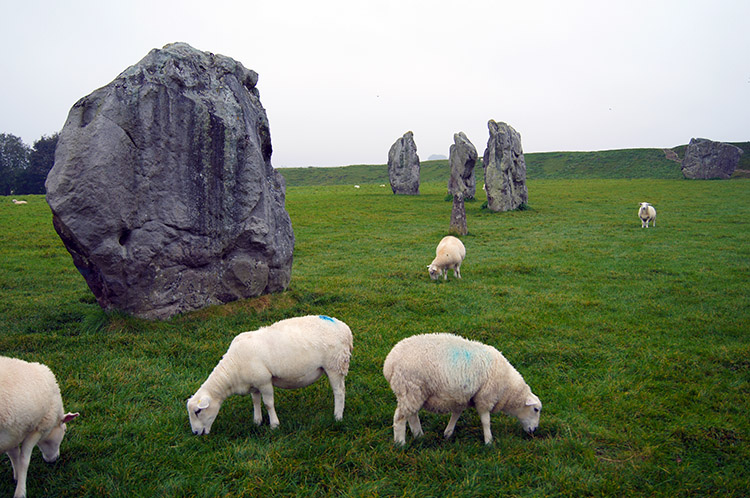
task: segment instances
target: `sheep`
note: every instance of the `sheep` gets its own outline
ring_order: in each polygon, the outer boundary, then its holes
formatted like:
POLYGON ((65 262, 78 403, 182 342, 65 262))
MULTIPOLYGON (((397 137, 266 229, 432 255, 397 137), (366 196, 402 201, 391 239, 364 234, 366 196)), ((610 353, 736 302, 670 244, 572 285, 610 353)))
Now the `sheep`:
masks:
POLYGON ((208 434, 224 400, 232 394, 252 394, 254 410, 254 424, 262 424, 261 397, 268 411, 270 426, 273 430, 280 425, 274 406, 274 386, 286 389, 304 388, 316 381, 325 371, 334 394, 334 418, 340 421, 343 417, 345 398, 345 378, 348 372, 352 348, 352 334, 350 329, 343 321, 323 315, 315 316, 311 315, 283 320, 255 331, 241 333, 234 338, 227 351, 207 379, 193 396, 188 399, 187 408, 192 431, 196 435, 208 434))
POLYGON ((447 281, 448 269, 454 269, 454 277, 461 278, 460 267, 466 254, 466 250, 462 242, 457 238, 453 236, 446 236, 439 243, 436 250, 436 257, 427 268, 430 276, 433 280, 437 280, 442 274, 447 281))
POLYGON ((642 228, 648 228, 650 221, 653 227, 655 227, 656 210, 650 203, 646 202, 641 202, 639 208, 638 215, 641 220, 642 224, 642 228))
POLYGON ((22 205, 27 204, 27 201, 23 200, 12 199, 12 202, 16 205, 22 205))
POLYGON ((490 413, 501 411, 517 418, 526 432, 530 434, 538 427, 542 404, 517 371, 498 350, 490 346, 448 333, 414 335, 402 340, 394 346, 386 358, 383 367, 383 373, 398 401, 393 420, 394 442, 398 445, 405 445, 405 430, 407 420, 414 438, 423 435, 418 413, 421 408, 438 413, 451 413, 451 417, 443 436, 448 439, 453 434, 457 420, 466 407, 474 405, 480 417, 485 444, 491 444, 490 413))
POLYGON ((35 445, 40 448, 44 460, 50 463, 56 461, 59 456, 60 444, 65 434, 67 423, 77 417, 80 413, 64 413, 60 390, 53 373, 47 366, 39 363, 31 363, 18 359, 0 356, 0 423, 0 453, 7 453, 11 461, 14 478, 17 482, 14 498, 26 497, 26 480, 32 452, 35 445))

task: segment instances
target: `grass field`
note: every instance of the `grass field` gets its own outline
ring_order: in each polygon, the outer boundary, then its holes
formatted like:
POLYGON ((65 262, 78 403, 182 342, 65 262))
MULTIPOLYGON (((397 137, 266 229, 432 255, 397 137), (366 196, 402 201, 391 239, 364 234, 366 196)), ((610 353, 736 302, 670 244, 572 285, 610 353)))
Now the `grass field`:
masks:
MULTIPOLYGON (((423 183, 420 196, 395 196, 376 179, 356 190, 350 185, 289 186, 286 198, 296 237, 292 283, 288 291, 182 315, 165 322, 150 322, 100 310, 51 226, 51 216, 42 196, 31 196, 26 207, 0 202, 0 354, 47 363, 57 374, 67 410, 82 412, 63 441, 61 460, 49 466, 34 452, 28 483, 29 497, 378 496, 440 497, 489 496, 750 496, 750 297, 750 180, 692 181, 662 179, 529 180, 530 211, 494 213, 481 209, 482 198, 467 204, 469 235, 462 237, 468 251, 460 280, 430 282, 426 269, 439 239, 447 233, 451 207, 442 180, 423 183), (396 341, 416 333, 448 331, 493 345, 503 352, 545 404, 537 435, 527 436, 516 421, 500 413, 492 415, 493 445, 484 446, 477 412, 466 410, 451 440, 441 438, 448 415, 421 414, 426 437, 415 441, 408 432, 406 448, 393 447, 391 426, 395 400, 381 372, 383 359, 396 341), (334 423, 332 393, 325 379, 302 391, 275 390, 281 427, 253 426, 251 397, 228 398, 208 437, 192 436, 184 401, 201 385, 237 333, 292 316, 320 313, 338 317, 350 325, 356 341, 347 386, 347 404, 343 422, 334 423), (645 199, 658 210, 656 229, 641 229, 636 207, 645 199)), ((14 486, 9 459, 0 459, 0 496, 11 496, 14 486)))

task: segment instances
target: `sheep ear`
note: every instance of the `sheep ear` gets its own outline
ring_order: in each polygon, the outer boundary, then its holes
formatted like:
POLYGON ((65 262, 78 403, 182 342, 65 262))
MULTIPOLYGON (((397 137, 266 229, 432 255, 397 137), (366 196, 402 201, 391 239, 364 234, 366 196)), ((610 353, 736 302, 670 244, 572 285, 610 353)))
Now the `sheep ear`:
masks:
POLYGON ((204 409, 209 407, 210 402, 210 398, 201 398, 198 403, 197 407, 200 409, 204 409))
POLYGON ((525 404, 526 406, 530 406, 535 405, 540 403, 540 401, 538 397, 532 393, 527 397, 525 404))
POLYGON ((63 416, 62 421, 62 423, 67 423, 79 416, 79 415, 78 411, 74 413, 67 413, 63 416))

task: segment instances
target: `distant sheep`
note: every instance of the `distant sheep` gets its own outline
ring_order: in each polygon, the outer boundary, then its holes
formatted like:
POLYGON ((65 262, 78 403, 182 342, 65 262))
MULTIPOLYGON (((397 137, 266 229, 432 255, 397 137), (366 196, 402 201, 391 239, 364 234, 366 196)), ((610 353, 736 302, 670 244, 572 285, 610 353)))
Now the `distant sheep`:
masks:
POLYGON ((27 201, 23 200, 12 199, 12 202, 17 205, 22 205, 27 204, 27 201))
POLYGON ((647 202, 641 202, 639 210, 638 215, 641 220, 642 224, 642 228, 648 228, 650 221, 653 227, 655 227, 656 210, 652 205, 647 202))
POLYGON ((436 250, 436 257, 428 267, 429 276, 434 280, 438 279, 442 274, 447 281, 448 270, 453 268, 455 277, 461 278, 460 267, 466 255, 466 250, 462 242, 457 238, 453 236, 446 236, 439 243, 436 250))
POLYGON ((418 413, 421 408, 438 413, 451 413, 451 418, 444 432, 446 439, 453 434, 458 417, 469 406, 475 406, 480 417, 485 445, 493 441, 490 426, 490 413, 501 411, 518 419, 526 432, 531 434, 538 426, 542 404, 513 366, 493 347, 451 334, 439 333, 412 336, 397 343, 386 357, 382 371, 398 400, 393 420, 394 442, 399 445, 405 444, 405 430, 407 420, 414 438, 423 435, 418 413))
POLYGON ((14 498, 26 497, 26 480, 32 452, 35 445, 39 447, 46 462, 54 462, 59 456, 59 449, 66 430, 66 423, 77 417, 79 413, 64 413, 60 391, 54 375, 47 366, 37 363, 30 363, 22 360, 0 356, 0 437, 0 452, 7 453, 11 461, 14 477, 17 482, 14 498))
POLYGON ((274 387, 293 389, 305 387, 316 381, 324 372, 327 376, 334 394, 334 419, 342 420, 345 401, 345 378, 348 372, 353 340, 351 330, 344 322, 324 315, 286 319, 255 331, 241 333, 235 337, 221 360, 200 388, 186 403, 192 431, 197 435, 208 434, 224 400, 232 394, 252 394, 254 409, 254 422, 258 425, 262 424, 261 397, 268 411, 271 429, 278 427, 279 422, 274 405, 274 387))

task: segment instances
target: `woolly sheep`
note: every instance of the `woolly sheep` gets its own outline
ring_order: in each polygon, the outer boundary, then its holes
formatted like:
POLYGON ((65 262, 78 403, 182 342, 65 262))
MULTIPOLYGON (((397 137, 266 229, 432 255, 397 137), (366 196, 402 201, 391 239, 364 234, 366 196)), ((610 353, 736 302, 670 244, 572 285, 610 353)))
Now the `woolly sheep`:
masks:
POLYGON ((493 441, 490 426, 490 413, 501 411, 518 419, 527 433, 531 434, 538 427, 542 404, 517 371, 496 348, 451 334, 440 333, 411 336, 397 343, 386 357, 382 371, 398 400, 393 420, 394 440, 397 445, 405 445, 405 430, 407 420, 414 438, 423 435, 418 413, 421 408, 438 413, 451 413, 451 418, 444 432, 446 439, 453 434, 458 417, 469 406, 475 406, 480 417, 485 445, 493 441))
POLYGON ((11 461, 14 477, 17 482, 14 498, 26 496, 26 479, 32 452, 35 445, 39 447, 46 462, 54 462, 59 456, 59 449, 66 430, 66 423, 77 417, 79 413, 64 413, 60 391, 54 375, 47 366, 37 363, 30 363, 22 360, 0 356, 0 422, 0 452, 7 453, 11 461))
POLYGON ((27 201, 23 200, 12 199, 12 202, 16 205, 22 205, 27 204, 27 201))
POLYGON ((262 424, 261 397, 267 409, 271 428, 278 428, 279 422, 274 405, 274 387, 293 389, 305 387, 316 381, 324 372, 327 376, 334 395, 334 419, 342 420, 345 401, 345 380, 348 370, 352 347, 352 334, 350 328, 342 321, 323 315, 314 315, 283 320, 255 331, 241 333, 234 338, 225 354, 204 383, 187 402, 187 409, 192 430, 195 435, 208 434, 224 400, 232 394, 252 394, 254 409, 254 422, 258 425, 262 424))
POLYGON ((454 277, 461 278, 460 267, 466 254, 465 248, 462 242, 457 238, 453 236, 446 236, 439 243, 436 250, 436 257, 428 267, 428 271, 431 278, 435 280, 444 274, 444 280, 447 280, 448 269, 454 269, 454 277))
POLYGON ((656 209, 648 202, 641 202, 639 210, 638 215, 641 220, 642 224, 642 228, 648 228, 650 221, 655 228, 656 209))

